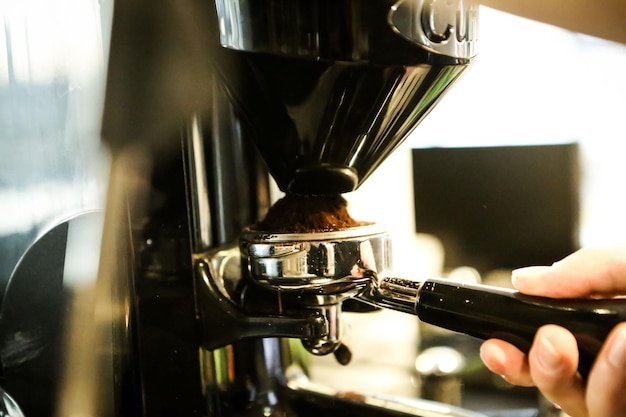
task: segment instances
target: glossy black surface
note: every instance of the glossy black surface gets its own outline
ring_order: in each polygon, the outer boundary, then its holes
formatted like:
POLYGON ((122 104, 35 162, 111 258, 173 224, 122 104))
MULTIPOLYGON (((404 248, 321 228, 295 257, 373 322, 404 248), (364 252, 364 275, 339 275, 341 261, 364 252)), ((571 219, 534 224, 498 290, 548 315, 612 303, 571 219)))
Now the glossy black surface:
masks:
POLYGON ((219 21, 219 42, 222 47, 235 50, 330 61, 358 62, 384 66, 395 65, 417 65, 426 62, 438 62, 442 64, 454 64, 457 58, 465 60, 474 57, 477 34, 477 6, 466 2, 449 1, 443 2, 415 0, 408 1, 386 0, 215 0, 217 17, 219 21))
POLYGON ((40 237, 26 252, 12 275, 4 300, 0 325, 0 355, 3 378, 2 385, 13 397, 27 415, 52 416, 54 410, 52 406, 55 402, 60 384, 62 369, 64 327, 70 300, 69 288, 64 287, 63 280, 69 222, 63 222, 40 237))
POLYGON ((221 74, 234 101, 242 112, 244 120, 272 175, 282 190, 305 194, 326 194, 347 192, 356 189, 407 136, 430 110, 440 97, 465 69, 466 65, 436 65, 426 62, 416 66, 393 65, 376 65, 372 63, 316 60, 249 52, 224 51, 224 56, 239 70, 221 74))
POLYGON ((613 327, 626 319, 626 302, 622 300, 579 300, 557 299, 529 296, 505 289, 481 285, 452 283, 441 280, 428 280, 422 284, 416 306, 416 311, 419 318, 425 322, 483 339, 496 338, 510 342, 524 352, 528 352, 538 328, 546 324, 557 324, 570 330, 576 338, 580 351, 579 370, 583 377, 587 375, 602 344, 613 327))
POLYGON ((408 135, 471 62, 475 18, 470 9, 454 2, 444 6, 441 2, 434 8, 420 2, 405 2, 401 6, 390 0, 344 0, 333 2, 322 0, 235 0, 229 1, 217 0, 220 48, 215 48, 216 68, 239 110, 271 173, 282 190, 303 194, 333 194, 355 190, 408 135), (445 30, 447 24, 458 25, 455 36, 446 37, 434 32, 445 30), (434 52, 443 45, 459 47, 434 52))
POLYGON ((154 160, 154 171, 143 179, 148 187, 145 191, 145 211, 134 208, 129 211, 130 245, 128 254, 120 254, 121 257, 128 256, 135 261, 129 266, 130 316, 130 323, 133 339, 133 357, 132 382, 135 392, 120 392, 119 395, 128 395, 130 399, 123 409, 117 410, 119 415, 131 415, 150 416, 170 413, 189 416, 201 416, 205 414, 200 382, 200 367, 198 355, 198 340, 191 274, 189 231, 185 201, 184 172, 182 168, 182 156, 180 151, 154 160))

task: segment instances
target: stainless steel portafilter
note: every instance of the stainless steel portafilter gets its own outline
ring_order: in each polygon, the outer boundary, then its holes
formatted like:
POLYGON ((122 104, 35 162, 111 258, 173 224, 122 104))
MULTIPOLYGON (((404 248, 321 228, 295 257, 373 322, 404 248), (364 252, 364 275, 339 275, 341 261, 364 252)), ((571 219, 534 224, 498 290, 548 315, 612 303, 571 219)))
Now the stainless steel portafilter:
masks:
POLYGON ((384 229, 376 225, 369 225, 328 232, 302 233, 268 233, 247 229, 241 234, 240 243, 242 262, 247 268, 249 275, 256 283, 279 294, 281 300, 321 313, 328 323, 328 335, 317 339, 304 339, 303 344, 312 353, 321 355, 333 352, 341 345, 343 328, 341 318, 342 302, 347 299, 356 297, 365 291, 371 284, 372 272, 385 274, 389 265, 389 237, 384 229))

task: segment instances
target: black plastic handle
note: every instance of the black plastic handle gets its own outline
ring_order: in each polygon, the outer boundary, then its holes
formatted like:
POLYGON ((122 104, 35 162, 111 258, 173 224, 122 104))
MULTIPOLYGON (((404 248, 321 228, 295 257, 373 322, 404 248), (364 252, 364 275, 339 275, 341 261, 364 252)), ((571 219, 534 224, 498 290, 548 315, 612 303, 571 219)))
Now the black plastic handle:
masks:
POLYGON ((571 330, 577 341, 580 355, 578 370, 582 376, 586 378, 605 339, 614 326, 626 319, 626 300, 620 299, 593 300, 589 299, 556 299, 524 295, 514 290, 478 284, 466 284, 436 279, 430 279, 421 284, 415 308, 420 320, 437 326, 483 339, 498 338, 511 343, 527 354, 538 328, 546 324, 555 324, 571 330))

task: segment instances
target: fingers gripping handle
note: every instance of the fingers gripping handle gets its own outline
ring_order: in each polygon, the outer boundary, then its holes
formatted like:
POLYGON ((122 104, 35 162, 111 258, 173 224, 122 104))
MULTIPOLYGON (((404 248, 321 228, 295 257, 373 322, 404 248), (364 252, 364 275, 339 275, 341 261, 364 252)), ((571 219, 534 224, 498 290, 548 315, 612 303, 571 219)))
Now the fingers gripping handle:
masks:
POLYGON ((555 324, 570 330, 577 340, 580 356, 578 369, 582 376, 586 378, 604 341, 615 325, 626 320, 626 300, 612 299, 606 300, 556 299, 524 295, 516 291, 486 285, 457 283, 440 279, 432 279, 421 283, 415 303, 415 314, 423 321, 444 328, 473 336, 482 339, 498 338, 513 344, 527 354, 538 328, 546 324, 555 324))

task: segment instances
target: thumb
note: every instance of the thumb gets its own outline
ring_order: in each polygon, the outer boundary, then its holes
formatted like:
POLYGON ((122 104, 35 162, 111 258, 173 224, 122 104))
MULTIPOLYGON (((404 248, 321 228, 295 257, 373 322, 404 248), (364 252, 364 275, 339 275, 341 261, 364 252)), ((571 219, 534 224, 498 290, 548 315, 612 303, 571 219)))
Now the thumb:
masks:
POLYGON ((577 251, 551 266, 537 266, 522 268, 513 271, 512 278, 513 286, 521 292, 530 295, 537 295, 557 298, 606 297, 626 294, 626 244, 601 247, 584 248, 577 251))

